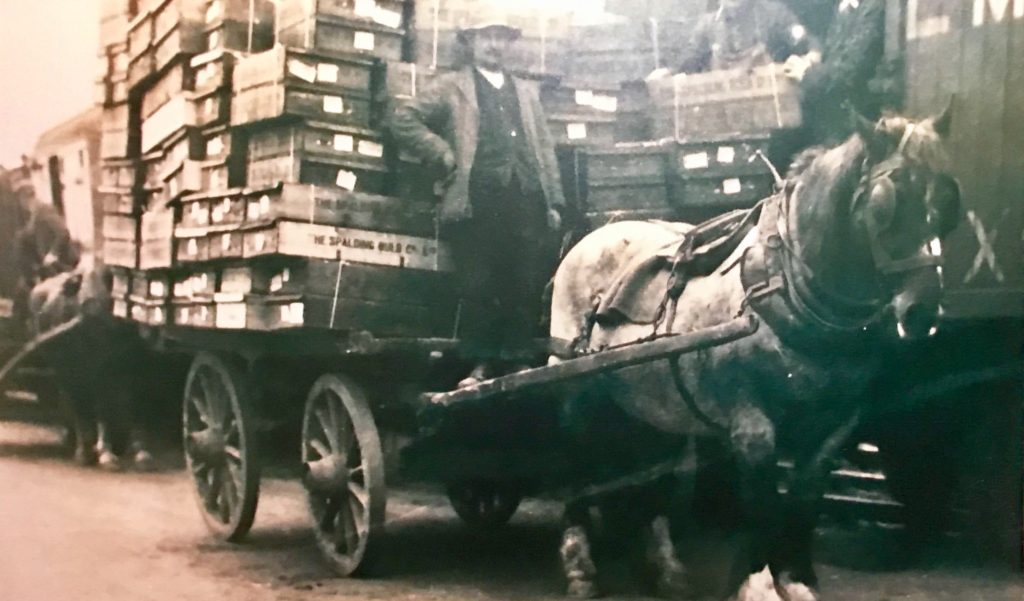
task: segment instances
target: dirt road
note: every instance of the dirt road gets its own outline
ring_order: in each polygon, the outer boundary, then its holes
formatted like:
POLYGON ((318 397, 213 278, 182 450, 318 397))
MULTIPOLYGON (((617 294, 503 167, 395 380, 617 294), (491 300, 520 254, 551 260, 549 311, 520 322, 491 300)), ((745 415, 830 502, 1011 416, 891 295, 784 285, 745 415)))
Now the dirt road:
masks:
MULTIPOLYGON (((563 599, 556 553, 559 536, 556 506, 528 502, 505 531, 491 536, 475 535, 462 526, 441 497, 429 491, 402 491, 389 498, 388 545, 383 578, 376 580, 335 579, 317 554, 308 531, 302 493, 297 483, 271 479, 265 483, 255 529, 247 543, 236 546, 212 542, 201 525, 186 478, 177 471, 146 475, 130 473, 114 474, 75 467, 61 457, 55 432, 35 427, 0 422, 0 600, 21 601, 264 601, 374 599, 468 601, 498 599, 563 599)), ((963 601, 1022 601, 1024 586, 1015 576, 947 562, 933 569, 867 574, 822 565, 824 599, 836 601, 930 601, 940 599, 963 601)), ((612 582, 615 596, 636 598, 638 593, 626 578, 612 582)))

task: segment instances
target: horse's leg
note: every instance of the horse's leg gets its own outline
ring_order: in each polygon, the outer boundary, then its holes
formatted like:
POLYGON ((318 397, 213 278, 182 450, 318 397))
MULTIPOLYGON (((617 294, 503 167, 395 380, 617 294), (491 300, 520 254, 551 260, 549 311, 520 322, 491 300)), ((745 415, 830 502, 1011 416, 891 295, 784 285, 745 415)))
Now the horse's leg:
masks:
POLYGON ((140 389, 137 375, 142 367, 137 369, 119 370, 114 376, 115 388, 112 392, 117 414, 120 418, 121 424, 128 436, 127 454, 129 453, 133 468, 140 471, 150 471, 154 469, 154 459, 148 448, 148 434, 145 427, 144 412, 140 403, 143 397, 137 393, 140 389))
POLYGON ((732 412, 730 423, 730 441, 737 463, 738 489, 744 521, 750 537, 747 558, 741 557, 734 563, 731 584, 734 590, 752 574, 758 573, 773 560, 772 553, 779 528, 779 497, 777 487, 776 446, 776 428, 762 410, 750 404, 742 404, 732 412))
POLYGON ((79 391, 71 392, 65 392, 63 387, 57 386, 55 393, 61 398, 60 403, 66 407, 67 412, 71 419, 74 442, 74 460, 77 465, 86 466, 95 464, 97 459, 95 449, 97 439, 95 410, 92 404, 92 400, 82 395, 79 391))
POLYGON ((588 507, 581 501, 568 503, 565 510, 563 535, 559 551, 561 561, 567 584, 567 595, 576 598, 592 598, 600 595, 596 582, 597 571, 593 559, 589 534, 590 526, 588 507))

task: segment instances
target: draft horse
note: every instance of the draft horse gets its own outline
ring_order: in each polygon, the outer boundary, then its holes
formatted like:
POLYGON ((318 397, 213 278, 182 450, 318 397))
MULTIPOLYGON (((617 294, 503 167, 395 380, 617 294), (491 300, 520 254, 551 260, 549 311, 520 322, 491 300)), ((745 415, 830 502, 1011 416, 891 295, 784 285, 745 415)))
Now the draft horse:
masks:
MULTIPOLYGON (((717 439, 731 456, 742 519, 750 538, 749 561, 733 574, 731 591, 768 565, 778 587, 798 598, 798 588, 814 598, 815 575, 810 544, 824 485, 824 464, 857 421, 872 379, 882 369, 880 348, 897 340, 929 337, 938 325, 942 287, 942 240, 959 221, 959 190, 942 143, 952 123, 949 108, 941 116, 918 121, 890 115, 875 123, 855 115, 856 133, 836 148, 811 150, 783 187, 746 216, 750 226, 734 250, 713 268, 690 274, 686 264, 697 252, 686 243, 693 226, 652 222, 620 222, 595 230, 570 251, 555 274, 550 332, 553 339, 574 340, 584 352, 665 335, 692 331, 753 314, 760 325, 754 334, 730 343, 668 361, 619 370, 603 381, 601 392, 633 419, 687 442, 706 437, 717 439), (617 295, 638 285, 621 286, 624 274, 660 256, 667 276, 656 278, 628 308, 615 312, 617 295), (794 461, 784 499, 778 492, 777 458, 781 450, 794 461)), ((591 595, 595 590, 586 529, 576 524, 566 530, 562 550, 570 594, 591 595)), ((645 519, 651 549, 672 548, 667 524, 687 516, 656 516, 664 507, 645 519)), ((685 569, 671 554, 655 551, 663 578, 687 581, 685 569)))

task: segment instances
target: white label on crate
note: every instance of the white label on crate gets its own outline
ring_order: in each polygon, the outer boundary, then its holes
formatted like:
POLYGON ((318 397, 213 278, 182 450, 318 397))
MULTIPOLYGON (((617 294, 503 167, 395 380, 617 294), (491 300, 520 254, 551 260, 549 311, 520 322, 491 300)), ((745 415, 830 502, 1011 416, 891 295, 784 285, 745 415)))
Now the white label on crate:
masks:
POLYGON ((568 139, 573 140, 583 139, 587 138, 587 128, 585 123, 571 123, 567 125, 566 130, 568 139))
POLYGON ((216 327, 224 329, 243 329, 246 327, 247 305, 243 303, 223 303, 216 306, 216 327))
POLYGON ((360 140, 358 146, 358 153, 364 155, 376 158, 383 157, 384 149, 382 144, 368 140, 360 140))
POLYGON ((290 59, 287 65, 288 72, 298 78, 311 83, 315 83, 317 76, 317 70, 316 66, 308 64, 298 59, 290 59))
POLYGON ((355 173, 341 168, 338 172, 336 179, 336 185, 349 191, 353 191, 357 185, 358 177, 355 173))
POLYGON ((208 141, 207 146, 207 154, 210 156, 219 156, 225 151, 225 144, 222 136, 218 136, 208 141))
POLYGON ((199 69, 196 73, 196 86, 201 87, 207 83, 211 79, 213 75, 213 70, 209 64, 199 69))
POLYGON ((190 309, 187 307, 183 307, 179 309, 176 320, 177 324, 182 325, 189 325, 190 309))
POLYGON ((193 296, 193 281, 191 277, 183 281, 175 283, 173 292, 173 296, 177 298, 187 298, 193 296))
POLYGON ((115 300, 113 304, 113 308, 112 312, 115 317, 123 318, 127 318, 128 314, 128 306, 126 302, 122 300, 115 300))
POLYGON ((220 31, 214 31, 209 34, 208 41, 208 49, 215 49, 220 48, 220 31))
POLYGON ((164 311, 161 307, 157 307, 153 309, 152 317, 153 315, 153 324, 158 325, 163 324, 165 320, 164 311))
POLYGON ((197 240, 193 238, 189 240, 186 246, 186 251, 188 255, 193 257, 198 255, 198 244, 197 240))
POLYGON ((164 283, 161 281, 151 281, 149 287, 149 292, 150 296, 156 298, 160 298, 164 297, 166 292, 164 283))
POLYGON ((401 13, 380 7, 377 7, 372 16, 372 20, 382 25, 395 29, 400 28, 402 23, 402 15, 401 13))
POLYGON ((286 283, 290 281, 290 268, 285 268, 281 273, 282 280, 286 283))
POLYGON ((316 78, 318 82, 337 83, 339 80, 340 70, 338 65, 327 63, 320 63, 317 65, 316 78))
POLYGON ((294 302, 289 305, 290 315, 290 323, 300 326, 304 324, 304 304, 300 302, 294 302))
POLYGON ((344 134, 336 134, 334 137, 334 141, 333 145, 335 150, 341 152, 353 152, 355 147, 355 141, 353 136, 344 134))
POLYGON ((269 196, 265 194, 261 196, 259 203, 260 211, 260 215, 266 215, 270 213, 271 205, 271 200, 269 196))
POLYGON ((197 291, 205 291, 209 285, 209 281, 207 273, 203 273, 198 275, 196 280, 196 284, 194 284, 194 289, 197 291))
POLYGON ((211 221, 216 224, 222 222, 224 218, 224 213, 221 205, 212 208, 211 213, 211 221))
POLYGON ((270 292, 278 292, 283 288, 284 284, 282 273, 274 276, 271 280, 269 287, 270 292))
POLYGON ((323 100, 323 110, 328 113, 339 114, 344 113, 344 101, 342 97, 338 96, 325 96, 323 100))
POLYGON ((255 221, 259 219, 260 215, 260 203, 257 201, 251 201, 247 203, 246 212, 246 219, 251 221, 255 221))
POLYGON ((134 305, 131 310, 131 316, 134 321, 143 322, 146 320, 146 308, 141 305, 134 305))
POLYGON ((263 232, 259 232, 254 235, 254 245, 256 252, 262 252, 266 247, 266 237, 263 232))
POLYGON ((594 95, 591 105, 597 110, 605 112, 617 112, 618 101, 617 97, 608 95, 594 95))
POLYGON ((209 308, 205 305, 199 306, 199 312, 198 321, 204 324, 208 321, 209 315, 209 308))
POLYGON ((740 179, 736 178, 731 178, 723 181, 722 184, 722 189, 723 193, 727 195, 731 195, 739 193, 742 189, 742 185, 740 179))
POLYGON ((590 90, 576 90, 575 95, 575 100, 576 104, 586 106, 592 106, 594 99, 594 93, 590 90))
POLYGON ((356 31, 353 38, 353 47, 358 50, 371 51, 375 49, 375 37, 373 33, 368 32, 356 31))
POLYGON ((701 152, 697 153, 692 153, 683 156, 683 167, 688 170, 693 169, 703 169, 709 167, 709 159, 706 152, 701 152))
POLYGON ((5 318, 9 318, 13 317, 13 308, 14 304, 12 299, 1 298, 0 301, 0 317, 5 318))
POLYGON ((356 15, 364 17, 372 17, 377 8, 376 0, 355 0, 353 10, 356 15))
POLYGON ((734 162, 735 158, 735 149, 730 146, 720 146, 717 151, 717 162, 724 164, 729 164, 734 162))
POLYGON ((221 244, 222 252, 227 252, 231 249, 232 241, 232 237, 230 233, 226 233, 222 235, 221 244))
POLYGON ((190 204, 190 208, 189 212, 191 221, 192 221, 198 224, 205 224, 207 215, 202 209, 200 203, 196 202, 190 204))

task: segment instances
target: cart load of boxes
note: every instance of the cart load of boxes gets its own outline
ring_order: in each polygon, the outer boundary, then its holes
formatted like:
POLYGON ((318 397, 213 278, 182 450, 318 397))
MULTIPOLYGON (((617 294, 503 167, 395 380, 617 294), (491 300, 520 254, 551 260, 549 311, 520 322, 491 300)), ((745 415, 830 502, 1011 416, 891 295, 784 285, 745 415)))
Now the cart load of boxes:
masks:
MULTIPOLYGON (((450 281, 452 266, 436 221, 437 185, 428 171, 389 142, 385 125, 390 110, 415 96, 435 74, 460 66, 455 32, 482 10, 494 12, 497 0, 102 0, 99 101, 103 105, 100 194, 104 208, 103 260, 114 271, 114 315, 153 326, 261 330, 307 327, 368 331, 382 337, 457 337, 460 310, 450 281)), ((566 193, 593 226, 625 216, 684 218, 687 205, 744 206, 771 186, 769 175, 745 159, 758 149, 762 135, 737 137, 726 121, 709 134, 695 121, 682 78, 647 88, 642 78, 656 67, 670 65, 695 14, 660 20, 626 15, 580 25, 569 12, 501 2, 509 20, 524 30, 508 67, 516 73, 543 81, 542 98, 558 148, 566 193), (687 140, 689 132, 700 132, 700 141, 687 140)))

